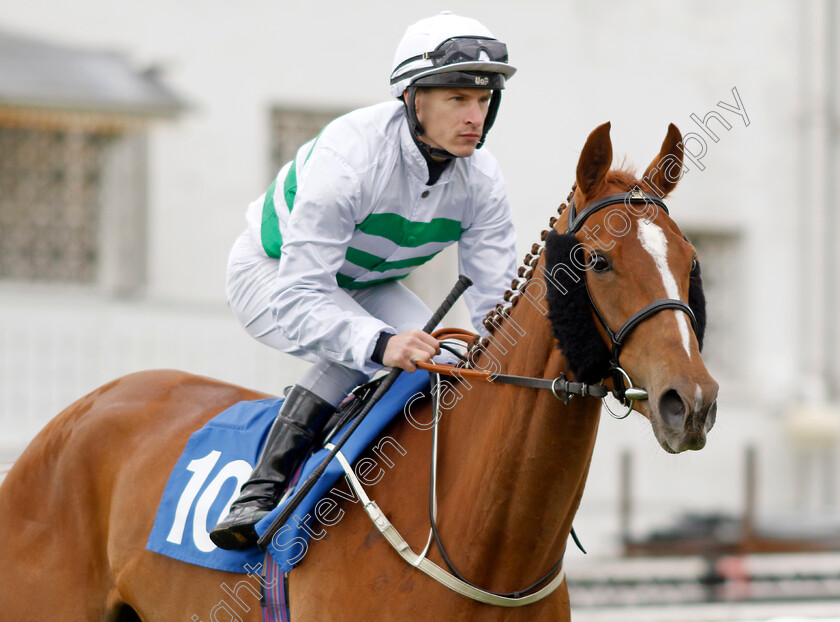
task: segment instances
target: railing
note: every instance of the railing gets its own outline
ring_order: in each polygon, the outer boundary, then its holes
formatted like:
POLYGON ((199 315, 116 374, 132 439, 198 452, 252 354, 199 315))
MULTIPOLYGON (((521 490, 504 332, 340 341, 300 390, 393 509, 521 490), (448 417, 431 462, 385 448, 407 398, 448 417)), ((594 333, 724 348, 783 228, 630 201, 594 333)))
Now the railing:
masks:
POLYGON ((30 440, 49 420, 74 401, 101 385, 127 373, 156 368, 176 368, 276 394, 294 382, 306 364, 264 346, 249 337, 225 307, 185 307, 133 301, 129 303, 112 300, 87 301, 83 296, 51 296, 4 292, 0 298, 0 460, 14 459, 30 440))
MULTIPOLYGON (((730 555, 716 557, 695 556, 678 558, 634 558, 584 563, 568 567, 567 576, 571 599, 576 608, 615 607, 704 603, 822 601, 840 601, 840 552, 730 555)), ((840 606, 834 611, 840 618, 840 606)))

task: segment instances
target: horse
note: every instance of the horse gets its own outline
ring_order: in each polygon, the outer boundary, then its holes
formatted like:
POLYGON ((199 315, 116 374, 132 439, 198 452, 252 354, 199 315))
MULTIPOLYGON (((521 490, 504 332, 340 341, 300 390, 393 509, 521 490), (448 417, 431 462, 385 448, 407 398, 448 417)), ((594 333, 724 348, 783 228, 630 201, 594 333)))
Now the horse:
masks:
MULTIPOLYGON (((429 402, 411 403, 411 417, 397 417, 387 434, 400 447, 384 475, 366 489, 414 550, 422 550, 430 534, 429 483, 432 432, 422 423, 437 420, 436 532, 442 548, 430 547, 427 558, 441 566, 448 560, 463 579, 487 591, 520 595, 558 569, 584 489, 601 412, 601 401, 591 395, 602 385, 648 421, 660 446, 669 453, 701 449, 715 420, 718 386, 704 365, 701 354, 703 314, 695 249, 679 230, 661 200, 676 186, 682 173, 681 134, 671 123, 660 151, 640 179, 628 170, 613 169, 609 122, 590 133, 578 160, 574 190, 530 252, 501 304, 486 317, 487 335, 470 339, 469 368, 500 378, 507 373, 552 381, 550 390, 460 378, 451 381, 446 407, 434 413, 429 402)), ((266 394, 178 371, 156 370, 121 377, 78 400, 45 426, 13 466, 0 489, 0 616, 4 620, 176 621, 259 620, 259 577, 200 568, 146 550, 145 546, 167 478, 192 431, 238 401, 266 398, 266 394)), ((459 595, 400 560, 357 502, 341 505, 342 519, 317 533, 300 564, 288 576, 292 620, 529 620, 569 621, 571 608, 565 580, 545 598, 522 607, 494 606, 459 595)))

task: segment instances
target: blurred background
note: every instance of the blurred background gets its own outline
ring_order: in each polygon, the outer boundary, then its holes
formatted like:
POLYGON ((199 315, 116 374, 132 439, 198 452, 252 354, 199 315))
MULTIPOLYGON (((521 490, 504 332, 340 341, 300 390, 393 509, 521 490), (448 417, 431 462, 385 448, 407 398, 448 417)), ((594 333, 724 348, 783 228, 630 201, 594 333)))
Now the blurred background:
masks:
MULTIPOLYGON (((568 565, 576 621, 733 620, 840 616, 840 476, 837 455, 840 420, 838 196, 838 3, 834 0, 701 1, 461 1, 412 3, 183 0, 5 0, 0 8, 0 460, 12 461, 48 420, 77 398, 120 375, 157 366, 182 369, 277 394, 300 375, 304 365, 249 338, 226 307, 224 280, 228 250, 245 225, 245 207, 265 190, 281 165, 328 121, 349 110, 386 100, 393 51, 408 24, 446 9, 477 18, 507 43, 518 73, 510 81, 487 145, 501 163, 514 207, 521 257, 570 190, 579 152, 590 130, 609 119, 616 158, 643 170, 658 152, 669 121, 681 128, 692 156, 668 207, 700 253, 710 316, 704 358, 721 386, 717 424, 704 451, 673 456, 660 450, 646 420, 604 417, 576 529, 590 555, 569 548, 568 565)), ((458 276, 452 253, 413 274, 408 284, 434 308, 458 276)), ((468 326, 462 307, 444 323, 468 326)))

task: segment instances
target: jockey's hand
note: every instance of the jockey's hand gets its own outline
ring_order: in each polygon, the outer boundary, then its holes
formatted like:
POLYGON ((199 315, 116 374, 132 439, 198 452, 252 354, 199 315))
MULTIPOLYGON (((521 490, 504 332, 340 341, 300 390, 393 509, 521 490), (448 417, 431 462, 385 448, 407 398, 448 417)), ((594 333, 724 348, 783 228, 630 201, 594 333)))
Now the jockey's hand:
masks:
POLYGON ((414 329, 394 335, 388 342, 382 360, 385 367, 397 367, 409 372, 413 372, 417 369, 415 362, 427 362, 435 355, 440 353, 439 341, 427 333, 417 329, 414 329))

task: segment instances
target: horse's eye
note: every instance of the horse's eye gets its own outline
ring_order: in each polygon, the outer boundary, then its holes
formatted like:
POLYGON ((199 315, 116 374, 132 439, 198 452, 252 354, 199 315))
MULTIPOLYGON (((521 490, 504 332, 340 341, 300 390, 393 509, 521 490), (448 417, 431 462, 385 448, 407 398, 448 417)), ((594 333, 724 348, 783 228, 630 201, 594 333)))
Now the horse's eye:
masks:
POLYGON ((599 254, 594 254, 591 258, 590 263, 592 270, 597 273, 601 273, 606 272, 612 269, 611 263, 607 257, 603 255, 599 254))
POLYGON ((696 271, 699 265, 698 259, 695 256, 692 261, 691 268, 690 272, 693 273, 696 271))

